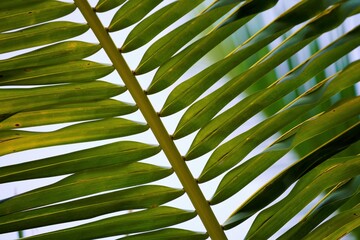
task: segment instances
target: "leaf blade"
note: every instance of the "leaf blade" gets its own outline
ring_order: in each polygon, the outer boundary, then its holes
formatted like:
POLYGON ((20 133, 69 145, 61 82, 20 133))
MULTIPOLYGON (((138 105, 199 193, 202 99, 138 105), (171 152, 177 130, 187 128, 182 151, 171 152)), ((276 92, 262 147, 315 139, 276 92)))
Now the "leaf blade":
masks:
POLYGON ((1 221, 0 228, 0 232, 6 232, 15 231, 65 222, 91 218, 108 213, 124 210, 129 210, 145 208, 152 208, 174 199, 180 196, 184 193, 183 191, 155 185, 149 185, 147 186, 141 186, 137 187, 104 194, 70 202, 27 211, 20 212, 0 217, 1 221))
POLYGON ((157 180, 164 178, 172 174, 173 170, 168 168, 164 168, 149 164, 135 162, 127 165, 113 165, 100 168, 90 169, 78 172, 67 177, 53 184, 24 193, 3 201, 0 205, 0 214, 4 215, 38 207, 46 206, 50 204, 96 193, 124 188, 151 182, 157 180), (47 198, 43 198, 44 194, 46 194, 47 198))
POLYGON ((5 33, 0 34, 0 53, 4 53, 12 51, 19 50, 32 47, 39 46, 71 38, 80 35, 88 30, 90 28, 86 25, 77 23, 67 22, 51 22, 40 25, 15 32, 5 33))
POLYGON ((28 238, 29 239, 34 239, 39 240, 52 238, 59 239, 73 238, 74 239, 89 239, 137 232, 151 230, 176 224, 190 219, 195 217, 196 213, 168 207, 159 207, 151 209, 110 218, 68 229, 56 232, 41 235, 28 238), (94 231, 89 231, 90 228, 94 231))

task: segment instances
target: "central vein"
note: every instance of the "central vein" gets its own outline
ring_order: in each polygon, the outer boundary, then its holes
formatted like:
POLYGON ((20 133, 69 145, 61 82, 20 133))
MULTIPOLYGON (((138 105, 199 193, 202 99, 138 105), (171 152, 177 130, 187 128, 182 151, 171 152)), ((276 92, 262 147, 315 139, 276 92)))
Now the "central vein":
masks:
POLYGON ((212 240, 223 240, 227 239, 221 226, 218 222, 213 212, 186 164, 166 129, 143 90, 114 43, 97 16, 89 4, 86 0, 74 0, 76 5, 82 13, 91 28, 98 39, 101 45, 109 57, 143 115, 149 126, 159 143, 183 186, 212 240))

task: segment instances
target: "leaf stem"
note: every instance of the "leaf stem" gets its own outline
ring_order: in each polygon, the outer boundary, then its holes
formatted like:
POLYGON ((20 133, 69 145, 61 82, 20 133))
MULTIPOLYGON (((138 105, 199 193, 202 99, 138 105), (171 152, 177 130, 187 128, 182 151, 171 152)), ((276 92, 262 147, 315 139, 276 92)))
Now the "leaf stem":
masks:
POLYGON ((140 85, 121 54, 114 43, 97 16, 89 4, 86 0, 73 0, 85 18, 105 51, 109 57, 133 98, 163 150, 178 177, 203 223, 211 239, 218 240, 223 240, 227 239, 223 230, 216 218, 208 203, 182 157, 166 129, 140 85))

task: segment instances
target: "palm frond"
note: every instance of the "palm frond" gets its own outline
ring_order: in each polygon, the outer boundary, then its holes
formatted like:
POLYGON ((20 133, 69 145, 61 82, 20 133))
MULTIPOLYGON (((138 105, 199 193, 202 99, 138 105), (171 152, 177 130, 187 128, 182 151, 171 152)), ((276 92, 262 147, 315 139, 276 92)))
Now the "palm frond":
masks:
POLYGON ((360 12, 360 2, 356 0, 311 0, 295 1, 293 6, 281 9, 282 0, 217 0, 211 3, 200 0, 159 1, 137 0, 75 0, 71 3, 54 0, 7 0, 0 3, 0 151, 1 158, 0 182, 5 189, 16 184, 23 186, 39 179, 45 183, 14 195, 6 193, 0 203, 0 232, 6 237, 25 233, 26 239, 94 239, 112 237, 119 239, 239 239, 239 234, 247 239, 268 239, 275 236, 281 239, 309 239, 338 238, 359 227, 359 129, 360 101, 357 89, 360 62, 349 55, 360 45, 360 29, 358 25, 349 30, 344 29, 346 22, 360 12), (282 170, 261 187, 252 191, 253 195, 244 201, 237 196, 255 180, 290 153, 295 153, 291 164, 278 166, 282 170), (246 220, 256 216, 247 232, 233 234, 233 229, 240 229, 246 220), (322 36, 335 31, 341 32, 325 44, 321 42, 322 36), (302 220, 293 219, 311 203, 315 203, 302 220), (234 212, 222 220, 214 205, 219 205, 227 212, 234 212), (36 228, 46 229, 32 237, 25 230, 36 228), (261 19, 275 9, 277 14, 273 21, 261 19), (260 114, 264 115, 245 129, 241 128, 260 114), (183 224, 189 221, 203 224, 199 228, 183 224), (189 198, 191 207, 175 203, 189 198), (229 53, 214 54, 225 47, 229 53), (297 59, 304 50, 309 55, 297 59), (255 21, 265 25, 252 27, 255 21), (292 227, 285 226, 290 220, 294 222, 292 227), (75 15, 82 18, 85 23, 76 20, 75 15), (42 154, 55 148, 59 151, 42 154), (288 68, 279 70, 284 62, 288 68), (267 148, 261 145, 273 141, 267 148), (210 186, 210 198, 205 185, 210 186), (241 40, 234 40, 240 33, 241 40))

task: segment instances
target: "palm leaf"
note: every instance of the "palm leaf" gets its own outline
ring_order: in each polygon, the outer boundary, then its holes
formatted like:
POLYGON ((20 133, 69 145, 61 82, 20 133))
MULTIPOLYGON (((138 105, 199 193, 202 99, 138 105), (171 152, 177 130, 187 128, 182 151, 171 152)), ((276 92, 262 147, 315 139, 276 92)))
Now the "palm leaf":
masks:
POLYGON ((95 239, 109 237, 116 239, 240 239, 229 229, 242 229, 245 220, 257 216, 244 235, 246 239, 265 239, 285 233, 279 239, 291 239, 295 236, 307 239, 339 238, 359 227, 359 128, 360 102, 356 89, 360 74, 358 57, 351 52, 360 45, 360 27, 345 30, 347 20, 360 12, 359 0, 303 0, 290 7, 281 8, 282 1, 240 0, 218 0, 211 3, 199 0, 157 1, 122 0, 89 2, 82 0, 67 3, 55 0, 7 0, 0 3, 0 156, 1 161, 0 176, 1 188, 8 189, 12 186, 27 187, 33 180, 41 180, 41 184, 13 196, 7 192, 0 203, 0 232, 5 237, 25 235, 27 239, 95 239), (253 195, 244 201, 237 196, 273 164, 282 170, 264 185, 252 191, 253 195), (291 220, 314 199, 316 203, 303 220, 291 220), (288 167, 277 164, 287 153, 296 153, 288 167), (215 204, 233 213, 223 223, 215 204), (341 33, 324 45, 321 38, 334 30, 341 33), (279 14, 271 21, 260 20, 268 10, 279 14), (241 128, 261 112, 266 116, 254 121, 246 130, 241 128), (26 230, 35 228, 47 229, 31 237, 26 230), (296 58, 305 49, 311 53, 301 61, 296 58), (274 137, 279 137, 265 149, 260 145, 274 137), (284 75, 280 73, 279 66, 284 62, 288 65, 284 75), (85 24, 74 20, 76 14, 85 20, 85 24), (187 207, 183 205, 184 197, 193 204, 187 207), (204 225, 197 228, 190 227, 195 222, 204 225), (285 226, 288 221, 293 221, 292 229, 285 226), (232 205, 226 203, 226 199, 233 199, 232 205), (205 183, 210 185, 210 198, 205 183), (240 33, 243 40, 234 40, 240 33), (186 160, 194 160, 196 167, 186 160), (253 23, 263 24, 262 29, 253 23))

